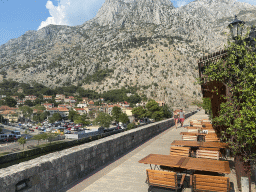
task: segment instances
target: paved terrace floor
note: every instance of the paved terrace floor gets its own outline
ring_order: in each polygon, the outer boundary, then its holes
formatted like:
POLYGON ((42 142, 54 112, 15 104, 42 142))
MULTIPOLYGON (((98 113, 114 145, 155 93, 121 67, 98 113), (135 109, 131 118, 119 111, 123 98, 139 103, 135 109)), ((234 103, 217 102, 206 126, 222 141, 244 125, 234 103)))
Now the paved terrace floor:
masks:
MULTIPOLYGON (((75 182, 60 191, 75 192, 147 192, 149 187, 145 182, 146 180, 146 169, 150 169, 149 165, 138 163, 139 160, 152 153, 155 154, 160 154, 169 155, 171 143, 175 140, 183 140, 179 132, 186 131, 185 127, 181 129, 180 124, 177 130, 174 126, 155 137, 146 142, 113 162, 110 163, 106 166, 100 168, 85 178, 83 178, 75 182)), ((204 110, 199 111, 199 112, 185 120, 184 126, 189 126, 190 120, 195 119, 208 119, 208 115, 206 115, 204 110)), ((232 165, 233 161, 230 161, 231 169, 232 170, 231 174, 227 175, 232 183, 233 191, 237 191, 236 180, 233 167, 232 165)), ((161 188, 153 188, 153 192, 162 192, 173 191, 161 188)), ((185 187, 189 187, 187 185, 189 182, 189 177, 185 177, 188 183, 185 182, 185 187)), ((183 192, 191 191, 191 188, 184 188, 183 192)))

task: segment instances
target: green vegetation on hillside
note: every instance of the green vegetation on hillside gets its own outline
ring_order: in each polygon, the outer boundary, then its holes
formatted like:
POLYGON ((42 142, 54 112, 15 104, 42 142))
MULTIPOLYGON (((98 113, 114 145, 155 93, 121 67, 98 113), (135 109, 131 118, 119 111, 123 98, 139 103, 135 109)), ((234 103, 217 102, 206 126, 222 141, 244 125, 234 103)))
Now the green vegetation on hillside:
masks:
POLYGON ((56 87, 55 89, 47 87, 41 84, 37 83, 32 83, 32 85, 16 82, 12 80, 5 80, 5 78, 1 84, 0 82, 0 95, 7 95, 6 99, 0 101, 0 105, 5 105, 16 106, 16 101, 9 96, 17 96, 22 99, 27 95, 34 95, 38 97, 34 102, 28 101, 24 104, 31 106, 35 106, 44 102, 43 95, 48 95, 53 96, 53 100, 48 100, 49 103, 54 103, 54 106, 58 106, 58 103, 55 102, 54 98, 56 94, 64 94, 67 96, 74 96, 78 101, 82 99, 82 97, 87 97, 90 99, 95 99, 104 98, 108 102, 122 102, 126 101, 132 104, 135 104, 141 102, 141 97, 136 93, 138 88, 134 87, 123 88, 114 90, 106 91, 102 94, 98 93, 95 91, 87 89, 87 90, 79 86, 71 85, 70 86, 56 87), (129 92, 130 96, 126 96, 129 92), (21 94, 20 89, 22 92, 21 94))

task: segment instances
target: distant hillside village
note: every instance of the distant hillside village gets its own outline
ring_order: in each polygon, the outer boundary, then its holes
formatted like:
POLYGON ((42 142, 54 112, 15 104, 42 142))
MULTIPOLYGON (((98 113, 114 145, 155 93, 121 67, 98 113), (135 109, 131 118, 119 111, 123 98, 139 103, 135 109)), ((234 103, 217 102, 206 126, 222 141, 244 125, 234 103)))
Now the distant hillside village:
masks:
MULTIPOLYGON (((76 112, 81 115, 86 114, 90 120, 94 120, 99 112, 103 112, 112 115, 112 111, 113 107, 117 106, 117 107, 121 108, 122 112, 126 114, 132 123, 134 119, 132 112, 133 107, 130 106, 130 103, 126 102, 108 103, 105 102, 104 98, 96 99, 92 100, 87 97, 82 97, 82 101, 77 101, 74 96, 67 96, 63 94, 56 94, 55 99, 53 96, 43 95, 44 102, 40 102, 42 107, 31 107, 33 110, 31 117, 35 116, 39 113, 48 112, 47 118, 52 117, 54 113, 59 113, 63 119, 67 119, 71 110, 76 112), (53 103, 48 101, 56 101, 53 103)), ((0 106, 0 115, 9 122, 20 122, 24 121, 25 116, 24 111, 20 110, 19 106, 27 106, 26 104, 31 102, 32 103, 38 98, 33 95, 26 95, 22 100, 17 96, 9 96, 14 99, 17 103, 15 107, 10 107, 6 105, 0 106)), ((141 102, 134 105, 137 107, 141 106, 145 107, 148 102, 141 102)), ((157 101, 160 107, 166 104, 162 101, 157 101)), ((0 99, 2 100, 6 98, 6 95, 0 95, 0 99)))

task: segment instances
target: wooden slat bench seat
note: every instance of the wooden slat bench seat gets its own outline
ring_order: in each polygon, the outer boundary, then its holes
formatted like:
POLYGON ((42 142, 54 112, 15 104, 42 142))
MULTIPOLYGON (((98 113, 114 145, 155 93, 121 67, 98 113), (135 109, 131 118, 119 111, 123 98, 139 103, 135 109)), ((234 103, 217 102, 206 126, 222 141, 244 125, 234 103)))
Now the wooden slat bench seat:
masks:
POLYGON ((199 150, 205 150, 216 151, 220 151, 220 148, 209 148, 203 147, 199 147, 199 150))
POLYGON ((185 178, 185 174, 183 175, 181 180, 178 184, 177 173, 173 172, 162 171, 156 170, 152 170, 148 169, 146 170, 147 174, 147 181, 146 181, 150 187, 155 186, 160 187, 173 189, 177 192, 182 186, 185 178))
POLYGON ((192 191, 201 191, 218 192, 228 192, 231 190, 231 186, 228 177, 219 176, 203 175, 199 174, 195 174, 190 176, 190 184, 192 188, 192 191))
POLYGON ((201 158, 214 159, 219 160, 220 154, 219 156, 220 152, 219 151, 213 150, 200 150, 200 149, 196 151, 196 158, 201 158))
POLYGON ((187 129, 188 132, 193 132, 198 133, 198 129, 187 129))
POLYGON ((182 135, 182 140, 187 141, 197 141, 197 136, 186 135, 182 135))
POLYGON ((190 155, 190 147, 185 147, 171 146, 170 151, 170 155, 175 156, 184 156, 189 157, 190 155))
POLYGON ((220 148, 209 148, 203 147, 199 147, 199 150, 204 150, 217 151, 219 152, 219 157, 222 157, 222 152, 221 154, 220 148))
POLYGON ((206 135, 205 136, 205 142, 215 141, 219 142, 220 140, 218 137, 213 135, 208 134, 206 135))

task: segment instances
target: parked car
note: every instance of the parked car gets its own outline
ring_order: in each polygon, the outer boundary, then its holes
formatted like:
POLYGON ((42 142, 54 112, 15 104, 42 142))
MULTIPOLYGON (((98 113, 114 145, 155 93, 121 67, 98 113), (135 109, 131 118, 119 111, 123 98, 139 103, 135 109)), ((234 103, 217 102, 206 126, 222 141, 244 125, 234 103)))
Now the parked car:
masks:
POLYGON ((21 138, 21 134, 20 131, 11 131, 12 134, 16 135, 17 140, 18 139, 21 138))
POLYGON ((12 134, 9 134, 6 139, 7 142, 12 141, 16 141, 17 139, 16 135, 12 134))
POLYGON ((5 134, 1 134, 0 137, 0 142, 3 142, 7 140, 7 135, 5 134))
POLYGON ((66 130, 65 129, 64 134, 71 134, 71 131, 70 130, 66 130))

